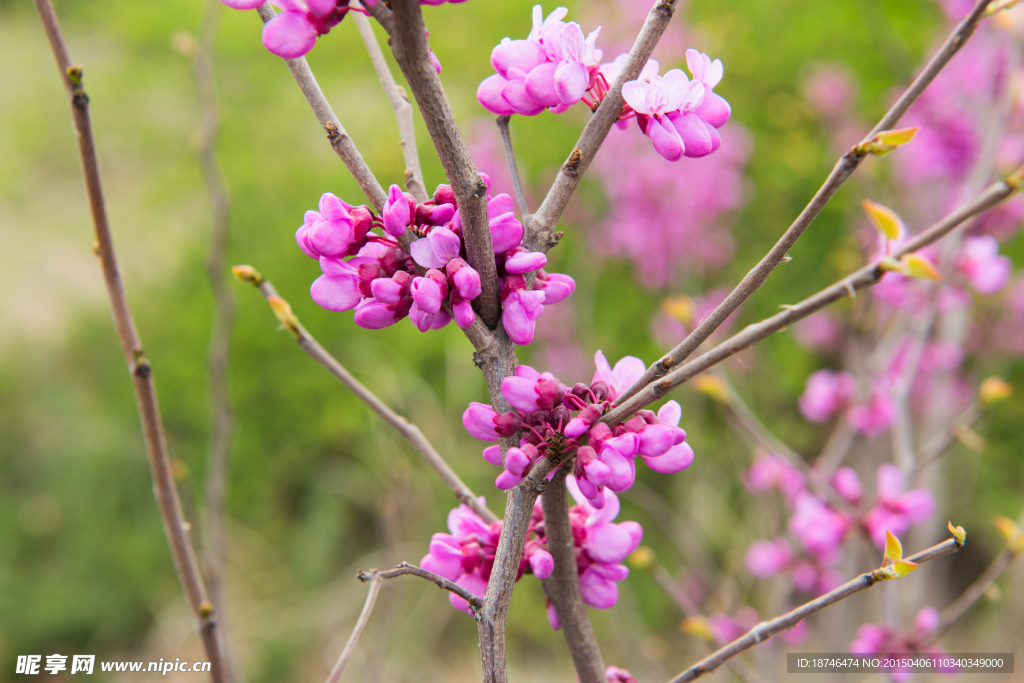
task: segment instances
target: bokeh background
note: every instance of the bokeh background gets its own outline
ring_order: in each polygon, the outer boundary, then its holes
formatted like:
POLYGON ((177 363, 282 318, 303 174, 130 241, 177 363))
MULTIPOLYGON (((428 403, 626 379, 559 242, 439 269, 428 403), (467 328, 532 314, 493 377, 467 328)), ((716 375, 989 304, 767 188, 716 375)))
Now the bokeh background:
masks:
MULTIPOLYGON (((0 331, 0 680, 12 679, 17 654, 96 654, 99 659, 200 659, 152 493, 132 392, 106 305, 65 97, 31 3, 0 0, 0 331)), ((682 47, 695 46, 724 61, 727 77, 717 89, 734 107, 717 170, 732 184, 699 228, 678 228, 677 260, 652 275, 606 220, 619 182, 614 156, 587 178, 563 220, 564 239, 550 255, 553 269, 576 277, 577 293, 545 314, 536 342, 518 356, 571 382, 590 379, 593 352, 656 360, 675 328, 665 322, 668 296, 700 297, 741 277, 777 238, 815 190, 837 157, 837 129, 806 97, 807 82, 825 65, 851 82, 851 121, 875 121, 947 28, 942 8, 930 0, 701 0, 682 6, 669 41, 655 53, 664 66, 683 66, 682 47)), ((421 559, 431 533, 441 530, 454 499, 414 452, 280 331, 261 296, 232 282, 237 312, 231 336, 229 382, 234 422, 228 491, 227 625, 235 666, 245 681, 322 680, 341 648, 366 595, 355 570, 421 559)), ((191 62, 173 46, 200 26, 204 0, 55 2, 73 58, 85 70, 111 221, 130 298, 155 373, 180 489, 198 547, 205 547, 203 492, 211 426, 207 355, 214 305, 205 270, 212 214, 196 155, 199 113, 191 62)), ((331 149, 282 61, 261 47, 257 15, 224 9, 219 15, 214 61, 221 120, 215 149, 231 203, 229 263, 250 263, 271 279, 307 327, 363 382, 420 426, 471 487, 500 512, 505 499, 458 417, 468 402, 487 397, 469 345, 456 327, 423 335, 407 323, 372 333, 313 304, 307 292, 319 269, 294 245, 293 230, 326 190, 357 204, 363 196, 331 149)), ((751 497, 740 482, 753 450, 713 399, 685 386, 675 392, 697 460, 689 470, 669 477, 643 471, 619 518, 639 520, 657 560, 712 611, 731 613, 748 604, 768 617, 782 608, 779 582, 755 580, 743 564, 751 540, 773 534, 782 517, 778 500, 751 497), (696 588, 693 568, 715 579, 696 588)), ((1024 401, 997 404, 975 428, 987 441, 981 453, 957 444, 941 464, 934 491, 942 503, 922 541, 941 536, 948 516, 971 535, 966 549, 906 580, 928 581, 927 601, 941 608, 978 576, 1003 546, 990 519, 1018 515, 1024 502, 1024 401)), ((479 675, 475 624, 426 581, 390 581, 344 681, 476 680, 479 675)), ((456 117, 501 189, 498 133, 473 93, 491 70, 486 56, 500 38, 528 33, 530 2, 473 1, 424 9, 456 117)), ((898 204, 888 162, 870 161, 833 201, 766 286, 739 312, 739 323, 757 320, 829 283, 862 262, 860 201, 869 188, 898 204)), ((635 568, 612 611, 590 611, 608 662, 627 667, 642 680, 665 680, 705 652, 702 640, 677 628, 683 615, 647 570, 635 568)), ((394 120, 351 21, 319 41, 308 60, 337 113, 383 183, 397 182, 404 171, 394 120)), ((819 453, 830 430, 803 420, 795 406, 807 376, 827 362, 784 332, 727 366, 738 391, 773 431, 809 459, 819 453)), ((574 680, 562 639, 547 626, 539 583, 529 578, 518 585, 509 616, 509 658, 514 680, 574 680)), ((949 651, 1010 651, 1024 640, 1024 574, 1018 566, 941 641, 949 651)), ((587 110, 513 120, 512 132, 534 206, 578 135, 587 110)), ((923 599, 873 590, 812 621, 808 651, 844 651, 857 625, 879 618, 882 600, 895 596, 911 617, 923 599)), ((604 45, 624 44, 646 9, 609 1, 568 3, 586 32, 605 21, 604 45)), ((687 159, 675 166, 654 157, 662 173, 695 177, 660 190, 662 200, 678 201, 680 221, 722 187, 697 187, 703 170, 687 159)), ((974 356, 966 371, 976 379, 997 373, 1024 394, 1024 365, 1010 352, 974 356)), ((779 680, 790 645, 773 641, 748 657, 766 679, 779 680)), ((429 188, 445 180, 421 123, 418 139, 429 188)), ((867 544, 842 565, 850 576, 878 563, 867 544)), ((1002 251, 1024 264, 1024 244, 1015 231, 1003 242, 1002 251)), ((867 130, 853 123, 847 145, 867 130)), ((864 450, 888 447, 866 439, 864 450)))

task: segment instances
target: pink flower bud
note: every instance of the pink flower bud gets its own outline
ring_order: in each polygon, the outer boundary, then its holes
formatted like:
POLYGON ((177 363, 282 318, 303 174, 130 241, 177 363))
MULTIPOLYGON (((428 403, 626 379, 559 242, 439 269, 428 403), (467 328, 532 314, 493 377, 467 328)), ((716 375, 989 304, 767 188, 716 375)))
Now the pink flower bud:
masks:
POLYGON ((521 475, 517 475, 505 469, 495 480, 495 486, 501 490, 507 490, 513 488, 523 481, 524 477, 521 475))
POLYGON ((384 304, 374 299, 365 299, 357 309, 354 317, 355 323, 366 329, 381 329, 392 325, 400 320, 402 316, 396 315, 397 311, 391 309, 384 304))
POLYGON ((550 553, 545 550, 536 550, 529 556, 528 561, 533 572, 536 577, 541 580, 547 579, 553 571, 554 567, 554 560, 550 553))
POLYGON ((408 283, 404 284, 395 278, 378 278, 371 281, 370 286, 370 290, 373 297, 385 304, 393 304, 398 302, 408 291, 409 286, 408 283))
POLYGON ((459 257, 459 253, 461 246, 460 238, 453 232, 447 228, 443 227, 437 227, 430 231, 427 237, 430 246, 437 260, 446 264, 453 259, 459 257))
POLYGON ((472 307, 469 303, 460 299, 456 302, 454 295, 452 298, 452 310, 456 323, 460 328, 465 329, 469 327, 473 324, 475 317, 472 307))
POLYGON ((847 501, 855 505, 859 504, 862 498, 863 490, 861 483, 857 474, 854 470, 848 467, 843 467, 836 470, 831 480, 831 484, 836 491, 847 501))
POLYGON ((501 254, 519 245, 523 235, 523 227, 512 212, 509 211, 489 220, 494 254, 501 254))
MULTIPOLYGON (((463 414, 463 425, 470 434, 476 438, 485 441, 497 441, 499 436, 495 426, 497 415, 489 405, 475 402, 471 402, 463 414)), ((497 454, 497 464, 501 464, 500 449, 497 454)), ((487 458, 487 452, 488 448, 485 452, 485 458, 487 458)))
POLYGON ((770 577, 784 570, 792 558, 792 549, 789 543, 782 537, 772 541, 760 539, 751 544, 746 555, 746 565, 751 574, 762 579, 770 577))
POLYGON ((549 273, 544 280, 539 275, 535 283, 535 288, 545 293, 545 297, 543 303, 548 304, 558 303, 572 294, 575 288, 575 282, 570 276, 558 273, 549 273))
POLYGON ((425 313, 432 314, 436 313, 440 310, 443 298, 439 285, 432 279, 425 277, 415 277, 412 281, 410 292, 419 309, 425 313))
POLYGON ((468 301, 475 299, 481 293, 481 282, 479 273, 465 262, 461 259, 454 259, 448 264, 447 273, 453 285, 458 291, 461 297, 468 301), (453 268, 452 264, 456 264, 453 268))
POLYGON ((507 258, 504 265, 507 272, 519 274, 536 271, 544 267, 547 261, 546 256, 540 252, 528 252, 524 250, 515 253, 511 256, 507 258))
POLYGON ((506 400, 515 408, 527 413, 535 412, 541 409, 538 403, 539 396, 536 390, 536 381, 521 377, 511 376, 503 379, 501 386, 501 391, 506 400))
POLYGON ((391 185, 389 189, 388 198, 383 209, 383 219, 385 231, 393 237, 401 236, 412 222, 413 216, 413 210, 407 197, 398 185, 391 185))

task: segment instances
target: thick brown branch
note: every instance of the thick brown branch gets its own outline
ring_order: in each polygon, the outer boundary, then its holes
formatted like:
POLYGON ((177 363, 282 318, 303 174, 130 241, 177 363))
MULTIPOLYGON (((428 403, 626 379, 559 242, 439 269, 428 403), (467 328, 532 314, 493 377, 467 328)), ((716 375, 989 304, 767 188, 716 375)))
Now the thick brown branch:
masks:
MULTIPOLYGON (((783 261, 788 252, 844 183, 854 172, 867 153, 857 145, 841 157, 824 183, 801 213, 767 254, 741 281, 734 289, 681 343, 652 366, 643 377, 621 395, 620 401, 629 398, 685 360, 748 298, 763 285, 777 265, 783 261)), ((983 17, 990 0, 979 0, 972 12, 961 21, 918 76, 899 99, 864 139, 865 143, 881 131, 890 130, 894 126, 974 32, 978 23, 983 17)))
POLYGON ((543 583, 545 592, 557 612, 565 640, 573 660, 580 683, 606 683, 605 665, 582 599, 575 553, 575 544, 570 522, 565 472, 559 470, 547 485, 547 489, 542 496, 548 550, 554 558, 554 571, 543 583))
POLYGON ((434 573, 403 561, 394 569, 386 571, 370 570, 369 572, 360 571, 357 576, 362 581, 378 579, 389 579, 405 575, 417 576, 428 580, 434 583, 439 587, 452 593, 467 601, 473 613, 479 613, 483 606, 483 601, 479 598, 460 586, 434 573))
POLYGON ((360 572, 360 581, 369 581, 370 585, 367 597, 352 633, 336 663, 329 675, 326 683, 337 683, 344 669, 355 649, 372 613, 383 582, 383 577, 374 569, 369 572, 360 572), (365 578, 362 574, 368 574, 365 578))
MULTIPOLYGON (((305 58, 300 58, 284 60, 321 125, 324 129, 332 146, 377 211, 381 211, 388 196, 361 155, 330 106, 311 71, 305 58)), ((268 1, 257 9, 261 19, 265 23, 275 16, 275 11, 268 1)))
POLYGON ((235 268, 239 279, 254 285, 271 304, 285 328, 290 331, 301 348, 311 357, 324 367, 404 438, 442 478, 460 502, 467 505, 488 522, 498 521, 496 515, 485 507, 430 443, 416 425, 396 413, 358 380, 309 334, 290 310, 290 306, 281 298, 271 283, 249 266, 240 266, 235 268), (287 312, 283 315, 279 312, 282 305, 287 312))
POLYGON ((34 0, 56 60, 70 103, 96 239, 96 251, 100 260, 112 314, 130 373, 143 429, 155 494, 180 582, 211 666, 211 678, 216 683, 226 681, 222 653, 222 634, 214 618, 214 611, 206 591, 177 492, 156 393, 152 368, 146 357, 126 298, 108 222, 89 110, 89 99, 82 86, 82 69, 72 65, 50 0, 34 0))
POLYGON ((393 52, 414 95, 457 200, 469 263, 481 274, 482 293, 472 302, 474 307, 489 328, 497 327, 501 312, 498 278, 491 239, 487 202, 487 188, 471 159, 431 59, 419 0, 393 0, 394 29, 391 33, 393 52))
MULTIPOLYGON (((874 571, 865 573, 834 590, 779 617, 759 624, 744 635, 713 653, 671 680, 670 683, 687 683, 713 671, 733 657, 781 632, 792 628, 805 618, 854 594, 871 587, 879 581, 874 571)), ((905 559, 916 564, 921 564, 957 552, 960 548, 955 539, 951 539, 905 559)))
POLYGON ((389 103, 394 111, 399 130, 401 145, 406 165, 405 178, 406 189, 421 203, 427 200, 428 196, 417 150, 412 106, 403 92, 396 83, 368 18, 359 12, 348 13, 356 25, 389 103))
POLYGON ((637 78, 667 27, 678 5, 679 0, 656 0, 645 21, 631 49, 626 63, 604 99, 586 125, 573 150, 559 172, 540 207, 531 217, 532 228, 528 235, 531 240, 524 245, 532 251, 547 251, 557 244, 559 236, 555 232, 558 221, 580 181, 585 174, 612 127, 617 120, 625 102, 621 94, 622 84, 637 78))
MULTIPOLYGON (((658 380, 648 385, 602 417, 602 421, 614 424, 661 397, 673 388, 727 358, 823 308, 849 295, 856 290, 868 287, 878 282, 884 273, 879 260, 862 268, 849 276, 776 315, 749 326, 706 353, 674 370, 658 380)), ((972 201, 916 236, 892 253, 892 257, 898 259, 938 240, 972 217, 1004 201, 1019 185, 1019 170, 1010 180, 994 183, 981 193, 972 201)))

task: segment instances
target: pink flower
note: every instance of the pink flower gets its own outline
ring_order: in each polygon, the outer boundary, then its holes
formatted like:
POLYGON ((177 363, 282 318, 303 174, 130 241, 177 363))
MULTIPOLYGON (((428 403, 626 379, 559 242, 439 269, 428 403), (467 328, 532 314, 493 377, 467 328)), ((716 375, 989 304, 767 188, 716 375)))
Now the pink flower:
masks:
POLYGON ((623 85, 622 92, 624 99, 635 112, 641 129, 651 140, 656 150, 669 161, 676 161, 690 150, 689 156, 703 156, 713 151, 712 138, 707 128, 694 111, 704 100, 705 86, 697 80, 691 81, 681 69, 672 69, 662 77, 656 77, 650 81, 630 81, 623 85))
POLYGON ((989 234, 965 238, 959 257, 955 260, 957 269, 967 277, 973 287, 978 293, 987 295, 996 293, 1006 286, 1012 269, 1012 263, 1008 257, 999 254, 999 245, 996 239, 989 234))
POLYGON ((878 468, 877 475, 875 506, 869 510, 864 519, 864 524, 876 546, 880 548, 884 547, 887 530, 896 536, 902 536, 911 526, 921 523, 935 512, 935 501, 926 487, 905 491, 905 476, 896 465, 885 463, 878 468))
POLYGON ((602 351, 598 350, 595 354, 594 359, 596 370, 592 380, 592 384, 603 380, 608 388, 608 395, 611 401, 641 378, 646 371, 646 367, 641 359, 630 356, 624 357, 617 362, 613 369, 609 364, 602 351))
POLYGON ((497 73, 484 80, 477 90, 478 101, 491 112, 500 115, 520 114, 530 116, 538 114, 548 108, 555 112, 562 112, 583 99, 595 85, 599 76, 599 60, 602 52, 594 47, 600 28, 592 32, 585 39, 579 24, 561 21, 569 10, 559 7, 544 20, 540 4, 533 7, 533 29, 527 39, 513 40, 506 38, 491 52, 491 63, 497 73))
POLYGON ((875 437, 886 431, 892 424, 896 417, 896 405, 885 386, 879 385, 873 390, 868 403, 853 405, 846 414, 847 421, 859 431, 870 437, 875 437))
MULTIPOLYGON (((435 533, 431 540, 428 553, 420 562, 421 567, 454 582, 482 599, 486 591, 503 522, 486 523, 464 503, 449 513, 447 526, 451 534, 435 533)), ((470 613, 468 602, 450 592, 449 600, 454 608, 470 613)))
POLYGON ((835 373, 829 370, 819 370, 808 377, 806 387, 798 402, 799 408, 804 417, 813 422, 824 422, 844 407, 852 396, 856 388, 856 381, 850 373, 846 372, 835 373))
POLYGON ((794 513, 789 522, 789 529, 800 541, 805 550, 827 564, 839 551, 850 525, 848 519, 828 506, 823 500, 808 492, 804 492, 797 495, 793 503, 794 513))
POLYGON ((597 509, 581 494, 574 478, 570 474, 565 482, 577 504, 570 511, 570 519, 577 546, 582 552, 577 552, 577 559, 582 597, 587 604, 597 608, 609 608, 617 602, 618 595, 617 582, 627 578, 629 570, 620 563, 638 547, 644 533, 639 524, 632 521, 613 523, 620 510, 618 498, 611 492, 605 493, 604 508, 597 509))
POLYGON ((605 671, 605 675, 609 683, 637 683, 637 679, 626 669, 619 668, 614 666, 608 666, 605 671))
POLYGON ((754 576, 764 579, 775 575, 784 570, 792 560, 792 549, 788 541, 783 538, 778 538, 773 541, 760 539, 753 542, 747 552, 745 562, 748 569, 754 576))
POLYGON ((854 505, 858 505, 862 499, 863 489, 857 473, 852 469, 848 467, 843 467, 836 470, 832 478, 831 483, 832 487, 846 500, 854 505))
POLYGON ((787 500, 792 500, 806 488, 803 473, 781 456, 769 454, 759 456, 754 460, 743 479, 743 483, 750 492, 755 493, 764 492, 774 488, 779 490, 787 500))

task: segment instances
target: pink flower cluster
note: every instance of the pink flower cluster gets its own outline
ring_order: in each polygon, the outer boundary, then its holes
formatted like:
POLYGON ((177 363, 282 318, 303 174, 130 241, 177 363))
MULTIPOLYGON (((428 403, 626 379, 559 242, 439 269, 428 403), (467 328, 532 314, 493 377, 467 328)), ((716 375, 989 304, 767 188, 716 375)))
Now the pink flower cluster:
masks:
POLYGON ((635 459, 639 456, 655 471, 672 474, 688 467, 694 458, 693 451, 685 441, 685 432, 677 427, 682 412, 678 403, 670 401, 656 414, 644 409, 613 429, 598 420, 620 393, 643 375, 646 366, 638 358, 625 357, 612 369, 599 350, 594 358, 597 368, 590 387, 580 382, 570 389, 549 373, 542 374, 528 366, 518 365, 514 375, 503 379, 501 392, 513 409, 501 415, 485 404, 472 402, 463 414, 463 424, 472 436, 485 441, 497 441, 499 437, 512 435, 521 428, 527 431, 519 446, 508 449, 503 463, 500 448, 496 445, 484 449, 483 456, 490 463, 505 467, 495 482, 500 489, 513 488, 528 475, 534 463, 551 449, 576 455, 574 472, 579 489, 596 509, 605 506, 606 491, 621 492, 631 488, 635 478, 635 459), (588 438, 588 445, 579 444, 585 434, 588 438))
POLYGON ((822 594, 837 587, 843 578, 834 568, 841 558, 842 546, 850 530, 861 528, 880 549, 884 547, 887 530, 897 536, 903 535, 913 526, 926 520, 936 509, 930 492, 925 487, 906 491, 905 477, 897 467, 887 463, 878 467, 875 497, 870 508, 864 506, 863 487, 856 472, 848 467, 838 468, 827 484, 850 505, 851 511, 841 513, 820 497, 808 490, 804 473, 779 455, 767 454, 756 458, 743 478, 748 491, 760 493, 775 489, 781 493, 791 513, 788 525, 789 532, 798 540, 806 557, 799 556, 786 538, 780 537, 773 540, 760 539, 751 544, 746 556, 746 566, 755 577, 767 578, 783 572, 791 572, 794 587, 803 592, 822 594))
MULTIPOLYGON (((420 331, 443 328, 453 319, 464 329, 472 324, 475 316, 470 302, 481 293, 480 274, 467 263, 461 221, 450 185, 439 185, 433 197, 421 205, 411 195, 392 184, 381 218, 373 215, 365 206, 353 207, 330 193, 322 195, 318 211, 306 211, 303 224, 296 232, 296 239, 303 252, 319 261, 323 275, 310 287, 313 300, 332 312, 355 309, 355 322, 368 330, 385 328, 408 316, 420 331), (396 239, 410 229, 420 237, 410 245, 410 254, 405 253, 396 239), (385 234, 370 232, 375 227, 385 234)), ((519 345, 531 342, 535 323, 545 304, 560 301, 572 293, 576 283, 566 275, 545 273, 546 256, 538 252, 529 252, 521 246, 523 228, 512 211, 512 199, 505 193, 489 199, 490 228, 498 272, 502 278, 503 324, 511 339, 519 345), (527 290, 524 273, 536 272, 535 290, 527 290)))
MULTIPOLYGON (((570 474, 566 483, 577 504, 569 509, 582 597, 587 604, 597 608, 610 608, 617 602, 618 594, 617 582, 626 579, 630 570, 620 563, 639 546, 644 531, 637 522, 630 521, 614 523, 620 509, 618 498, 610 493, 605 499, 605 507, 597 510, 583 497, 570 474)), ((456 583, 478 597, 485 596, 502 527, 502 521, 487 524, 465 504, 449 512, 447 523, 450 533, 435 533, 419 566, 456 583)), ((541 580, 548 578, 553 571, 554 561, 548 550, 542 502, 538 498, 533 510, 516 581, 529 572, 541 580)), ((453 594, 448 595, 453 608, 469 613, 469 605, 465 600, 453 594)), ((552 605, 548 602, 547 613, 553 629, 560 629, 560 623, 552 605)))
POLYGON ((498 115, 509 115, 517 113, 529 116, 535 115, 548 108, 557 113, 562 112, 583 99, 588 91, 595 87, 599 78, 599 62, 602 52, 594 48, 600 27, 585 38, 578 23, 561 21, 569 13, 565 7, 557 8, 544 19, 540 4, 533 7, 533 28, 526 39, 512 40, 506 37, 491 53, 491 63, 497 73, 484 80, 478 88, 477 98, 485 108, 498 115))
POLYGON ((744 484, 750 492, 760 493, 775 489, 781 493, 791 513, 788 526, 791 533, 799 542, 804 554, 798 556, 787 539, 756 540, 747 551, 746 564, 749 571, 759 578, 767 578, 783 572, 790 572, 794 587, 801 592, 820 594, 833 589, 843 581, 835 566, 841 558, 841 548, 848 532, 853 527, 852 520, 846 515, 837 511, 816 495, 807 490, 806 478, 799 469, 780 456, 768 453, 755 459, 744 478, 744 484))
MULTIPOLYGON (((450 534, 435 533, 430 542, 428 554, 421 559, 420 566, 455 583, 478 597, 484 596, 493 566, 495 554, 503 523, 499 521, 488 524, 464 504, 449 513, 447 523, 450 534)), ((543 543, 531 538, 527 541, 520 564, 517 580, 528 570, 539 578, 544 579, 550 575, 554 566, 553 558, 544 547, 543 543)), ((469 604, 462 598, 449 592, 449 600, 456 609, 469 613, 469 604)))
POLYGON ((896 405, 890 394, 889 383, 885 377, 876 381, 866 402, 854 403, 853 399, 856 388, 856 381, 849 372, 833 372, 829 370, 820 370, 809 376, 805 389, 798 402, 799 408, 804 417, 813 422, 824 422, 834 415, 845 411, 845 417, 849 423, 865 435, 873 437, 882 433, 892 425, 896 415, 896 405))
MULTIPOLYGON (((609 63, 600 63, 603 52, 595 47, 600 27, 585 37, 578 23, 561 21, 569 11, 561 6, 544 18, 541 5, 533 7, 533 28, 526 39, 512 40, 506 37, 491 53, 491 63, 497 73, 483 80, 476 94, 482 106, 498 115, 536 115, 547 109, 559 114, 580 101, 596 110, 625 63, 625 53, 609 63)), ((712 91, 724 75, 722 63, 694 50, 687 50, 687 60, 693 79, 676 68, 659 77, 659 64, 651 59, 638 79, 624 84, 622 92, 627 104, 619 117, 623 121, 635 115, 642 131, 650 138, 659 154, 673 162, 683 157, 703 157, 716 150, 722 142, 717 130, 727 122, 731 113, 728 103, 712 91)))
MULTIPOLYGON (((713 639, 719 646, 730 643, 748 632, 762 621, 756 609, 745 606, 738 609, 734 615, 719 613, 712 614, 708 619, 710 632, 713 639)), ((783 641, 790 644, 802 643, 807 637, 806 622, 802 621, 792 628, 780 634, 783 641)))
MULTIPOLYGON (((610 492, 606 495, 604 508, 596 509, 581 492, 573 475, 568 475, 566 480, 567 486, 577 505, 570 508, 569 513, 582 598, 585 603, 595 608, 606 609, 615 605, 618 598, 617 582, 625 580, 630 570, 621 563, 638 548, 643 536, 643 528, 635 521, 614 522, 620 511, 620 504, 617 496, 610 492)), ((530 529, 542 542, 546 542, 541 504, 538 499, 531 520, 530 529)), ((556 631, 560 628, 560 622, 553 605, 549 602, 546 607, 549 622, 556 631)))
MULTIPOLYGON (((286 59, 301 58, 313 48, 318 37, 326 34, 343 19, 349 10, 366 13, 364 9, 351 7, 348 0, 271 0, 272 4, 283 10, 264 25, 262 37, 263 44, 271 53, 286 59)), ((255 9, 263 4, 264 0, 220 0, 230 8, 242 10, 255 9)), ((431 50, 430 55, 437 74, 441 72, 441 64, 431 50)), ((421 0, 421 4, 439 5, 446 0, 421 0)), ((447 0, 451 2, 463 2, 466 0, 447 0)))
MULTIPOLYGON (((931 493, 927 488, 918 488, 906 492, 906 478, 899 468, 887 462, 879 467, 876 474, 876 483, 875 504, 864 517, 863 523, 871 538, 877 547, 884 548, 887 530, 899 538, 914 525, 921 523, 934 513, 936 506, 931 493)), ((859 480, 854 485, 856 474, 847 468, 845 476, 850 480, 852 490, 859 491, 859 480)), ((845 491, 840 487, 836 487, 842 495, 845 491)))
MULTIPOLYGON (((915 625, 912 631, 902 634, 886 626, 868 624, 858 627, 856 639, 850 643, 849 650, 852 654, 861 655, 889 654, 894 655, 912 655, 918 653, 925 653, 935 655, 943 655, 947 653, 941 648, 928 643, 938 631, 940 624, 940 615, 934 607, 926 606, 919 610, 915 618, 915 625)), ((910 677, 911 671, 905 668, 897 668, 891 672, 891 680, 901 683, 910 677)), ((951 674, 956 672, 956 668, 942 668, 940 673, 951 674)))
POLYGON ((727 101, 712 91, 721 80, 725 71, 719 59, 713 61, 705 54, 689 48, 686 53, 687 63, 692 75, 691 81, 681 69, 672 69, 663 76, 641 74, 641 79, 624 83, 622 93, 625 101, 635 113, 640 128, 651 140, 657 152, 670 161, 675 161, 683 157, 703 157, 717 150, 722 143, 718 131, 730 118, 731 110, 727 101))

